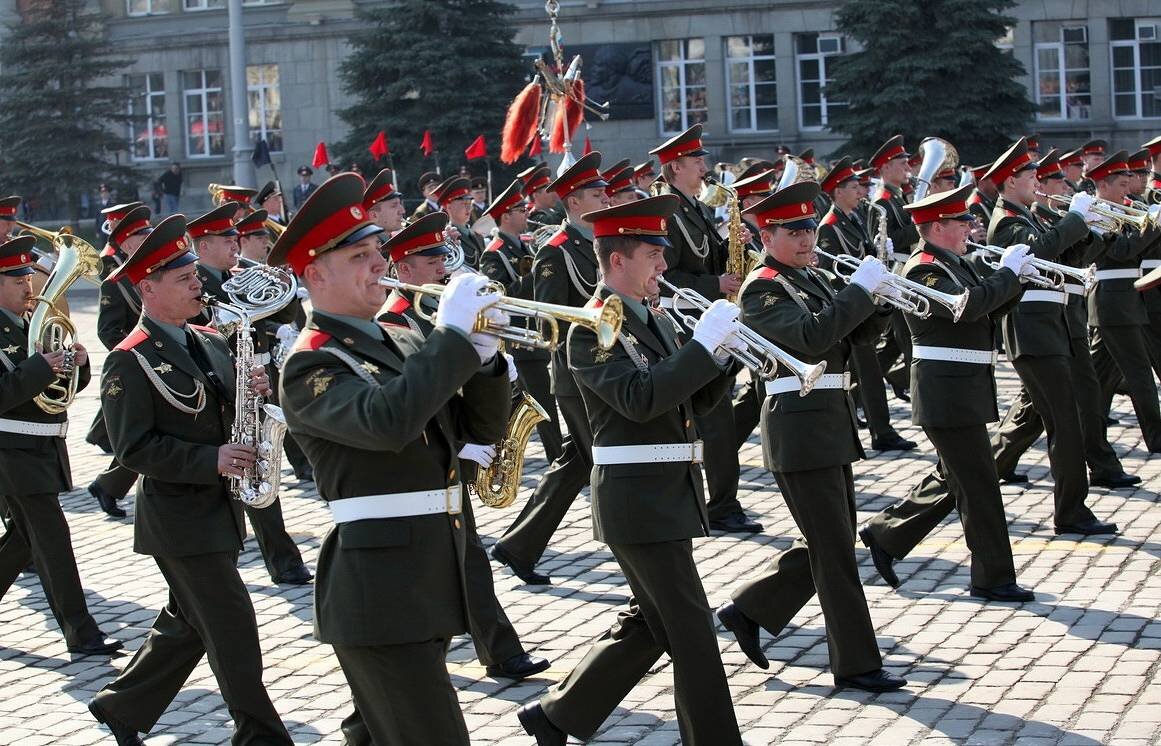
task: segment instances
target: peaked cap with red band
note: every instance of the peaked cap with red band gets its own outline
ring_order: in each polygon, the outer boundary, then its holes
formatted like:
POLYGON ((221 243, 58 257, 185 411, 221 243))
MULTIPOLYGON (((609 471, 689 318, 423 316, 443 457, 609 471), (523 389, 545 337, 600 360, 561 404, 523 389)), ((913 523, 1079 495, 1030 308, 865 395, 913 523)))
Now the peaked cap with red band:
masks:
POLYGON ((1040 153, 1039 133, 1034 133, 1024 137, 1028 151, 1040 153))
POLYGON ((1121 150, 1108 157, 1101 163, 1087 171, 1085 175, 1094 181, 1098 181, 1114 175, 1131 175, 1131 171, 1128 164, 1128 155, 1127 151, 1121 150))
POLYGON ((1142 148, 1147 149, 1149 152, 1151 157, 1155 157, 1161 154, 1161 136, 1158 136, 1147 142, 1142 145, 1142 148))
POLYGON ((484 209, 484 213, 490 216, 498 222, 502 215, 513 209, 523 206, 525 202, 522 192, 523 184, 520 179, 516 179, 484 209))
POLYGON ((611 174, 606 172, 606 179, 609 183, 606 192, 610 197, 619 193, 636 190, 636 186, 633 178, 633 170, 631 166, 626 165, 621 170, 611 174))
POLYGON ((268 217, 267 211, 263 209, 258 209, 242 218, 235 223, 235 227, 240 237, 254 236, 259 235, 265 237, 269 237, 265 223, 268 217))
POLYGON ((1087 142, 1081 147, 1082 155, 1104 155, 1107 147, 1107 142, 1102 139, 1095 139, 1087 142))
POLYGON ((438 186, 434 195, 439 205, 443 206, 456 199, 471 198, 471 182, 466 178, 454 176, 445 180, 438 186))
POLYGON ((362 204, 364 208, 368 210, 374 205, 387 199, 402 198, 402 194, 394 189, 393 172, 390 168, 384 168, 376 175, 364 191, 362 204))
POLYGON ((100 214, 103 216, 103 222, 99 229, 106 234, 109 234, 116 223, 127 215, 132 210, 145 204, 139 201, 124 203, 111 206, 101 210, 100 214))
POLYGON ((821 186, 822 191, 827 192, 832 192, 839 186, 851 179, 859 179, 858 174, 853 166, 849 157, 845 156, 837 162, 823 180, 821 186))
POLYGON ((221 187, 220 198, 223 204, 230 202, 239 204, 248 207, 253 199, 258 193, 256 189, 246 187, 231 185, 221 187))
POLYGON ((633 238, 649 244, 667 247, 671 245, 667 238, 669 221, 680 205, 680 198, 675 195, 661 195, 587 213, 582 216, 583 220, 590 223, 593 227, 594 238, 613 237, 633 238))
POLYGON ((630 159, 626 158, 613 164, 602 172, 602 177, 607 181, 611 183, 612 181, 612 177, 619 175, 621 171, 631 165, 630 159))
POLYGON ((682 133, 675 136, 659 146, 649 151, 650 155, 656 155, 662 165, 669 163, 681 157, 689 156, 694 157, 701 157, 709 154, 704 148, 701 139, 703 126, 699 123, 692 126, 682 133))
POLYGON ((801 160, 808 164, 813 165, 815 161, 815 153, 814 148, 808 148, 800 153, 798 156, 801 160))
POLYGON ((34 271, 33 266, 37 263, 38 256, 33 250, 36 240, 35 236, 29 235, 21 235, 0 244, 0 275, 17 276, 31 275, 34 271))
POLYGON ((543 162, 538 162, 532 166, 518 173, 516 177, 523 182, 522 194, 530 198, 535 192, 548 186, 552 179, 549 167, 543 162))
POLYGON ((1053 147, 1037 164, 1037 178, 1041 180, 1050 179, 1064 179, 1064 174, 1059 161, 1060 155, 1057 149, 1053 147))
POLYGON ((274 196, 282 196, 281 188, 277 181, 267 181, 264 185, 257 193, 253 199, 253 203, 260 206, 267 200, 274 196))
POLYGON ((451 253, 445 242, 445 232, 449 219, 446 213, 437 212, 427 214, 416 220, 398 232, 385 242, 381 250, 388 252, 392 261, 397 262, 406 257, 414 255, 430 256, 451 253))
POLYGON ((651 159, 634 166, 634 178, 636 179, 646 176, 655 177, 656 173, 654 167, 653 160, 651 159))
POLYGON ((1015 175, 1026 170, 1032 170, 1036 168, 1036 163, 1028 152, 1027 144, 1025 138, 1021 138, 1001 155, 984 174, 985 178, 998 185, 1003 184, 1008 177, 1015 175))
POLYGON ((902 135, 896 135, 887 140, 874 154, 871 158, 870 162, 872 167, 876 169, 880 169, 892 159, 900 157, 909 157, 909 155, 904 147, 904 140, 902 135))
POLYGON ((752 217, 759 229, 775 226, 782 226, 792 230, 811 229, 817 226, 815 219, 817 215, 813 202, 820 192, 820 187, 817 182, 807 181, 793 184, 782 189, 767 197, 757 204, 743 210, 743 215, 752 217))
POLYGON ((300 277, 307 266, 319 256, 329 251, 355 243, 367 237, 384 232, 382 228, 372 222, 362 204, 364 181, 356 174, 347 172, 338 174, 324 182, 305 202, 273 245, 267 262, 272 266, 287 265, 300 277))
MULTIPOLYGON (((965 185, 954 190, 931 195, 917 202, 905 205, 903 209, 910 213, 913 222, 917 225, 950 219, 968 221, 973 219, 968 207, 967 201, 973 190, 973 185, 965 185)), ((1023 145, 1022 138, 1019 144, 1023 145)))
POLYGON ((737 193, 739 201, 751 196, 764 196, 773 192, 776 188, 775 173, 772 169, 767 168, 751 175, 740 178, 729 186, 737 193))
POLYGON ((1080 166, 1083 164, 1082 151, 1081 147, 1061 154, 1059 158, 1059 162, 1062 168, 1074 166, 1080 166))
POLYGON ((226 202, 189 222, 187 226, 187 231, 190 237, 195 240, 208 235, 225 236, 236 236, 238 233, 234 225, 234 217, 237 213, 237 207, 235 203, 226 202))
POLYGON ((11 196, 0 199, 0 220, 7 220, 12 221, 16 220, 16 214, 22 201, 22 197, 18 196, 11 196))
POLYGON ((191 243, 187 236, 187 227, 184 215, 177 214, 167 218, 157 225, 132 255, 109 275, 108 279, 115 282, 122 277, 128 278, 135 285, 158 271, 185 266, 197 261, 197 257, 190 251, 191 243))
POLYGON ((1131 154, 1128 159, 1128 165, 1130 169, 1135 172, 1147 172, 1151 170, 1150 164, 1151 158, 1150 152, 1146 147, 1131 154))
POLYGON ((123 217, 113 224, 109 237, 109 243, 118 248, 123 241, 129 237, 138 233, 151 231, 152 227, 150 223, 151 211, 149 207, 139 204, 140 205, 128 211, 123 217))
POLYGON ((603 188, 609 186, 603 178, 599 170, 602 154, 598 151, 593 151, 581 158, 568 169, 549 184, 546 188, 556 193, 560 199, 564 199, 573 192, 585 188, 603 188))

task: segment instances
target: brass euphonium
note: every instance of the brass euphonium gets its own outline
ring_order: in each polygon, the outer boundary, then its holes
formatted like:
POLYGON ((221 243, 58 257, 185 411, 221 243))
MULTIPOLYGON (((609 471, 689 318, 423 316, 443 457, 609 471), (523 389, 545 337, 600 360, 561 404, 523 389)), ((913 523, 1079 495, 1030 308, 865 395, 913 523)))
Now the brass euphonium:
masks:
POLYGON ((51 231, 20 221, 14 221, 20 232, 27 233, 41 239, 53 244, 58 236, 73 234, 72 228, 68 226, 64 226, 55 232, 51 231))
POLYGON ((522 398, 512 412, 502 440, 497 444, 495 457, 489 467, 478 469, 476 477, 468 486, 468 491, 477 496, 485 507, 504 508, 512 505, 516 498, 523 470, 525 451, 532 433, 538 424, 549 419, 549 415, 537 401, 526 392, 522 392, 522 398))
POLYGON ((919 149, 922 159, 921 165, 915 177, 916 184, 913 201, 918 201, 926 197, 937 174, 945 170, 958 168, 959 162, 958 152, 951 143, 937 137, 929 137, 922 142, 919 149))
POLYGON ((28 323, 28 349, 30 353, 37 349, 47 352, 64 351, 66 359, 64 369, 48 387, 34 398, 35 403, 47 414, 58 414, 67 410, 75 397, 80 371, 73 363, 72 347, 76 339, 76 327, 67 314, 60 309, 61 302, 70 287, 81 277, 95 275, 100 269, 99 253, 92 245, 76 236, 61 232, 54 235, 53 244, 58 256, 55 266, 42 291, 36 297, 37 305, 28 323))

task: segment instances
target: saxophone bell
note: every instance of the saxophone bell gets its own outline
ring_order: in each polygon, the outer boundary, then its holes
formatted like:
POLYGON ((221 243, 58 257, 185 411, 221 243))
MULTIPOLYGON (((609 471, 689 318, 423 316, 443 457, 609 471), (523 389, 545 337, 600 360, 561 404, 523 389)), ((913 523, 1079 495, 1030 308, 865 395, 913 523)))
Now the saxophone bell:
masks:
POLYGON ((526 392, 522 392, 521 399, 513 410, 507 425, 504 436, 497 445, 495 457, 489 467, 478 469, 476 477, 467 487, 469 493, 476 495, 484 506, 495 508, 507 508, 515 502, 523 469, 525 451, 532 433, 538 424, 549 419, 549 415, 539 403, 526 392))

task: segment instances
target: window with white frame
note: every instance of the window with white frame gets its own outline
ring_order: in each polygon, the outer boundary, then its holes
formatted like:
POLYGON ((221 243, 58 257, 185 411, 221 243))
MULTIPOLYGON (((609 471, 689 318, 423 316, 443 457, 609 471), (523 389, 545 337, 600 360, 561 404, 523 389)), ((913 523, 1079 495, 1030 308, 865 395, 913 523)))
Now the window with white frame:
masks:
POLYGON ((828 69, 828 60, 844 53, 844 41, 841 35, 822 33, 796 34, 795 42, 799 92, 799 127, 804 130, 819 130, 827 127, 832 115, 846 108, 847 102, 828 100, 826 88, 833 81, 828 69))
POLYGON ((732 36, 726 38, 726 62, 729 115, 728 119, 730 132, 776 131, 778 127, 777 110, 777 86, 773 34, 766 35, 732 36))
POLYGON ((223 100, 221 70, 199 70, 182 72, 185 117, 186 151, 188 157, 202 157, 225 155, 223 100))
POLYGON ((260 138, 265 138, 271 151, 280 152, 283 148, 278 66, 273 64, 247 66, 247 79, 249 131, 251 142, 255 142, 260 138))
POLYGON ((170 13, 169 0, 126 0, 127 15, 132 16, 140 16, 170 13))
POLYGON ((187 11, 196 11, 225 8, 225 0, 184 0, 184 9, 187 11))
POLYGON ((705 122, 707 118, 706 77, 704 38, 694 38, 658 42, 658 78, 660 82, 661 130, 663 134, 675 134, 683 131, 694 124, 705 122))
POLYGON ((1116 118, 1152 118, 1161 117, 1161 19, 1110 19, 1109 26, 1113 99, 1113 113, 1116 118))
POLYGON ((1038 118, 1042 120, 1063 119, 1081 120, 1090 118, 1091 90, 1087 25, 1055 21, 1034 23, 1036 96, 1038 108, 1038 118))
POLYGON ((129 131, 132 159, 138 160, 168 159, 168 145, 165 92, 162 73, 126 75, 126 86, 130 93, 128 112, 130 120, 129 131))

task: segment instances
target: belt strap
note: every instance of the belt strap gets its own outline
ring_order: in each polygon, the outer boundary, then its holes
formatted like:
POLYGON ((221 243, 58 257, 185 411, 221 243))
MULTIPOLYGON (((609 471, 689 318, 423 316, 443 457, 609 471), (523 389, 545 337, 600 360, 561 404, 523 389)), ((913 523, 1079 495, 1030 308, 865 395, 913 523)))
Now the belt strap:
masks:
POLYGON ((1095 273, 1096 280, 1101 281, 1119 279, 1136 279, 1142 276, 1141 271, 1138 267, 1137 269, 1111 269, 1097 270, 1095 273))
POLYGON ((674 310, 697 310, 697 306, 689 301, 685 299, 672 296, 661 296, 659 300, 659 307, 674 310))
POLYGON ((1063 305, 1067 304, 1067 293, 1063 291, 1058 291, 1042 289, 1030 289, 1025 291, 1020 299, 1020 303, 1029 302, 1049 302, 1063 305))
MULTIPOLYGON (((765 381, 765 391, 768 396, 792 392, 798 392, 802 389, 800 380, 794 376, 785 376, 765 381)), ((851 384, 849 372, 840 374, 825 374, 819 377, 811 392, 821 389, 839 389, 846 390, 850 388, 851 384)))
POLYGON ((328 502, 333 521, 337 524, 361 520, 394 518, 440 514, 459 514, 462 510, 462 496, 459 483, 439 489, 401 493, 370 495, 338 499, 328 502))
POLYGON ((1084 296, 1085 294, 1085 289, 1083 285, 1068 283, 1066 283, 1063 288, 1066 294, 1084 296))
POLYGON ((0 432, 46 437, 58 437, 63 438, 67 437, 68 422, 52 423, 39 423, 0 418, 0 432))
POLYGON ((1157 269, 1155 268, 1161 267, 1161 259, 1142 259, 1140 265, 1140 266, 1143 271, 1157 269))
POLYGON ((625 445, 619 446, 592 446, 593 461, 594 465, 608 465, 642 463, 658 463, 691 462, 699 465, 703 460, 703 442, 699 440, 691 442, 666 444, 625 445))
POLYGON ((988 365, 993 365, 997 362, 998 356, 995 350, 984 350, 946 347, 922 345, 913 345, 912 355, 914 359, 964 363, 988 365))

